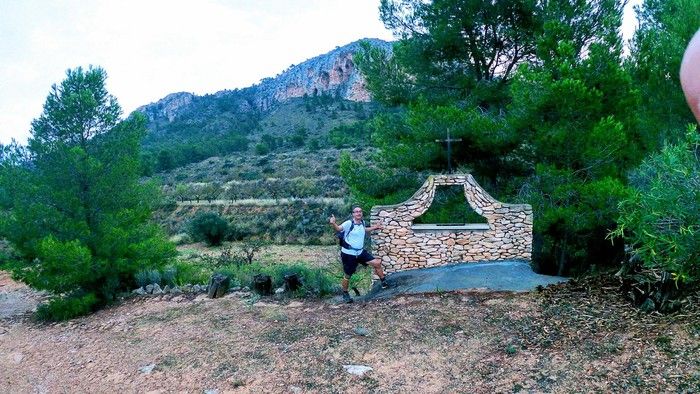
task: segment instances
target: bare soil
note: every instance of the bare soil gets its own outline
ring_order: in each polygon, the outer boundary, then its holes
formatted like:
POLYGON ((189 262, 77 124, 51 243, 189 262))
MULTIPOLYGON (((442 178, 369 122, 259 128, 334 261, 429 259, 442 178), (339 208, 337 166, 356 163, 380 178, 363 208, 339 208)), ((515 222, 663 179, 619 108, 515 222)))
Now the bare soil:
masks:
MULTIPOLYGON (((224 299, 152 297, 135 297, 88 317, 57 324, 35 324, 25 314, 0 318, 0 392, 202 392, 209 389, 223 392, 415 392, 426 393, 479 392, 698 392, 700 388, 700 322, 696 310, 668 317, 641 314, 606 286, 584 286, 577 283, 546 288, 543 292, 526 294, 462 292, 401 297, 386 301, 346 305, 319 300, 285 300, 246 298, 231 294, 224 299), (342 368, 349 363, 372 367, 363 377, 351 375, 342 368), (152 371, 140 369, 154 364, 152 371)), ((31 292, 0 274, 1 293, 31 292)))

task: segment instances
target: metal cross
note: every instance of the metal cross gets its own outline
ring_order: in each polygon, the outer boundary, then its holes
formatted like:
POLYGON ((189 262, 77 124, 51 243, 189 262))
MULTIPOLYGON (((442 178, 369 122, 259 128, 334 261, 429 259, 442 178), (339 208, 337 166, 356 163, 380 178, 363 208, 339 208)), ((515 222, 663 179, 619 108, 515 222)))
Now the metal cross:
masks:
POLYGON ((452 173, 451 158, 451 142, 458 142, 463 140, 461 138, 453 139, 450 138, 450 130, 451 129, 447 128, 447 139, 442 140, 438 139, 435 140, 435 142, 446 142, 447 144, 447 153, 448 169, 448 173, 452 173))

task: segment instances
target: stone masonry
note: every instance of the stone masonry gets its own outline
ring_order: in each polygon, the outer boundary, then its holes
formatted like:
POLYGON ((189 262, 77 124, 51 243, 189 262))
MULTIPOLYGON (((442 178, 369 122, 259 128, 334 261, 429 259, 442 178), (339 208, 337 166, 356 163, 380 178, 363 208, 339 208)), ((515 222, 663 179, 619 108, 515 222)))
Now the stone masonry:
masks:
POLYGON ((461 262, 478 262, 504 260, 531 260, 533 215, 531 205, 504 204, 496 200, 480 187, 470 174, 431 175, 418 191, 407 201, 394 205, 372 207, 370 217, 372 225, 380 223, 385 227, 371 236, 374 244, 373 254, 381 259, 387 273, 461 262), (488 224, 468 224, 464 226, 414 225, 413 220, 427 211, 433 200, 437 186, 450 186, 463 185, 467 203, 479 214, 487 219, 488 224))

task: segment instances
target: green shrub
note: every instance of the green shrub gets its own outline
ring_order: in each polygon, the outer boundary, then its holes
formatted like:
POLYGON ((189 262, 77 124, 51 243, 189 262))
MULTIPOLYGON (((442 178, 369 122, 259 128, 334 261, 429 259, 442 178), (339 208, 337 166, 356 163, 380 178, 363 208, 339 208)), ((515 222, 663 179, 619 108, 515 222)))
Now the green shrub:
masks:
POLYGON ((61 321, 89 314, 97 308, 99 303, 98 299, 94 293, 87 293, 87 294, 72 296, 61 298, 54 298, 46 304, 40 305, 36 312, 36 318, 43 321, 61 321))
POLYGON ((140 287, 144 287, 149 284, 150 284, 149 279, 149 274, 147 270, 141 270, 143 271, 138 271, 135 275, 135 281, 137 286, 140 287))
POLYGON ((160 271, 156 269, 147 270, 148 284, 161 284, 162 278, 160 271))
POLYGON ((204 213, 199 213, 190 221, 188 231, 194 240, 200 241, 201 240, 205 241, 208 245, 220 245, 228 234, 229 228, 228 222, 217 213, 213 212, 202 212, 204 213))
POLYGON ((207 267, 197 263, 188 261, 177 261, 172 265, 176 273, 174 281, 174 285, 182 286, 188 284, 199 284, 206 283, 212 275, 211 267, 207 267))
POLYGON ((634 254, 643 264, 645 268, 669 273, 676 286, 683 285, 693 286, 700 282, 700 205, 700 138, 694 126, 687 131, 685 140, 682 144, 665 146, 661 152, 648 157, 636 171, 631 174, 630 181, 634 191, 629 197, 621 202, 617 229, 610 236, 624 236, 626 242, 633 247, 634 254))
POLYGON ((163 269, 162 279, 165 285, 174 286, 178 283, 176 283, 177 273, 177 269, 174 265, 170 265, 166 267, 163 269))

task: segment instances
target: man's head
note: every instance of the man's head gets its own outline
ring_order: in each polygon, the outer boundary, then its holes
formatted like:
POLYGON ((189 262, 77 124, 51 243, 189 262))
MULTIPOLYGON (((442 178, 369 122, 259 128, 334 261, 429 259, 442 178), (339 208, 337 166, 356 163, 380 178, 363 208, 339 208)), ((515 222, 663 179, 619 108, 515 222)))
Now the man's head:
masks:
POLYGON ((352 216, 353 220, 358 221, 362 220, 363 214, 362 208, 359 206, 356 205, 352 207, 352 216))

